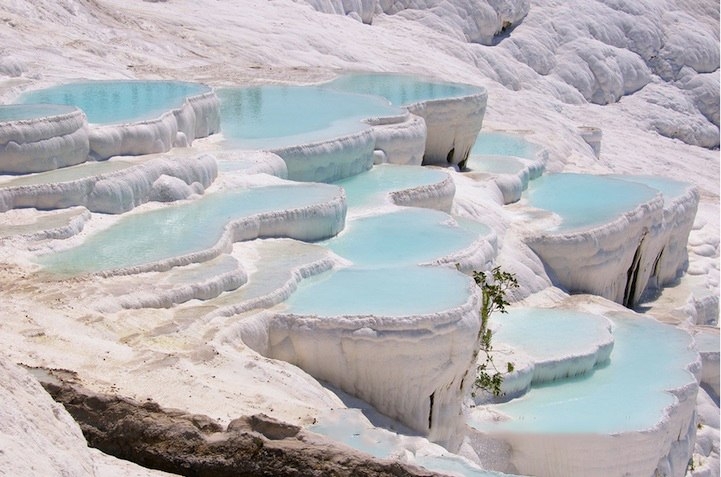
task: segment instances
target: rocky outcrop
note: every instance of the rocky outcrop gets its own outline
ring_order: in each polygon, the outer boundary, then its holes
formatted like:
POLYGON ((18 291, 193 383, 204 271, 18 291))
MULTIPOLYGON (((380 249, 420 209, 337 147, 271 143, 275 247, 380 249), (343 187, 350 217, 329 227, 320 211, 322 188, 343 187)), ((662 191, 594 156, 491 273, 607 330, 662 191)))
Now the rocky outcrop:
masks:
POLYGON ((148 467, 188 476, 348 476, 432 476, 437 474, 401 463, 376 459, 348 448, 342 447, 320 436, 262 414, 241 417, 231 422, 225 429, 207 416, 190 414, 177 410, 164 409, 152 401, 142 403, 118 396, 94 393, 76 384, 72 372, 36 370, 36 374, 45 388, 56 401, 60 402, 80 425, 89 445, 109 454, 148 467))

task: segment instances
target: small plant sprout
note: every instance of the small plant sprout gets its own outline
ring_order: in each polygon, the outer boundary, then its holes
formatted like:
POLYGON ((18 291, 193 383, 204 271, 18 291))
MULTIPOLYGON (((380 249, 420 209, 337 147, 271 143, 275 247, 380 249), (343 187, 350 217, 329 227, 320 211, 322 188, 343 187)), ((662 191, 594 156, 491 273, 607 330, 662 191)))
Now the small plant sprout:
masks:
MULTIPOLYGON (((510 305, 506 298, 508 290, 519 287, 516 277, 511 273, 503 271, 498 266, 487 272, 473 272, 473 277, 476 284, 482 291, 482 303, 480 311, 481 325, 478 333, 477 346, 473 356, 475 362, 481 350, 485 355, 485 361, 478 365, 476 378, 474 382, 474 389, 488 392, 497 397, 503 394, 501 388, 503 380, 503 373, 498 370, 493 362, 492 351, 492 332, 488 327, 489 319, 493 312, 506 313, 506 306, 510 305)), ((514 364, 509 362, 506 367, 509 374, 514 371, 514 364)))

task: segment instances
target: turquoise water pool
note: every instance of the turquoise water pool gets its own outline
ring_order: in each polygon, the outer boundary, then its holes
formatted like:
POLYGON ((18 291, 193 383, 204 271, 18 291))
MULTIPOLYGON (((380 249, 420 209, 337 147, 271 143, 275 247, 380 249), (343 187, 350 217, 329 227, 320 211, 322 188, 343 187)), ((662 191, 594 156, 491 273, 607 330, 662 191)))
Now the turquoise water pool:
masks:
POLYGON ((659 194, 657 190, 640 183, 627 181, 605 176, 568 173, 544 175, 529 183, 528 189, 524 194, 531 206, 558 214, 562 220, 560 230, 569 230, 597 226, 607 223, 634 209, 641 204, 649 201, 659 194))
POLYGON ((154 119, 166 112, 181 107, 187 97, 209 92, 210 88, 202 84, 174 81, 154 81, 129 80, 125 81, 95 81, 68 83, 45 89, 27 92, 20 97, 20 102, 26 104, 41 103, 67 105, 75 106, 85 112, 89 123, 100 124, 115 124, 154 119))
POLYGON ((664 196, 665 198, 672 199, 684 194, 692 185, 688 183, 660 176, 640 175, 610 175, 610 177, 634 183, 639 183, 660 191, 664 196))
POLYGON ((474 156, 470 156, 466 164, 467 170, 486 172, 496 174, 518 174, 526 165, 514 157, 506 156, 484 156, 476 155, 474 156))
POLYGON ((514 156, 529 159, 533 159, 538 149, 537 146, 527 141, 520 135, 497 132, 485 132, 481 131, 478 136, 471 151, 471 156, 477 155, 494 156, 514 156))
POLYGON ((324 85, 324 87, 348 92, 369 94, 385 98, 393 104, 403 106, 424 101, 461 97, 482 92, 481 88, 468 85, 433 81, 406 75, 372 73, 370 74, 350 74, 342 76, 324 85))
POLYGON ((455 224, 447 214, 433 210, 414 208, 408 208, 395 212, 370 216, 348 221, 344 230, 340 235, 326 242, 326 246, 334 252, 360 266, 390 266, 413 265, 424 263, 452 254, 469 247, 476 239, 477 235, 455 224))
MULTIPOLYGON (((472 420, 471 425, 481 430, 538 433, 583 433, 606 434, 649 429, 661 421, 667 407, 677 400, 668 390, 676 389, 694 382, 696 378, 685 368, 696 359, 696 352, 690 349, 691 337, 683 330, 642 317, 613 317, 614 349, 608 364, 597 368, 590 374, 540 385, 534 385, 529 393, 520 398, 501 404, 493 405, 493 408, 509 416, 510 420, 494 422, 472 420)), ((550 321, 544 334, 564 333, 550 321)), ((577 319, 584 319, 582 312, 577 319)))
POLYGON ((210 194, 196 200, 176 204, 147 212, 125 215, 114 225, 91 236, 80 246, 41 257, 39 262, 52 272, 66 274, 96 272, 138 266, 198 252, 212 248, 222 236, 226 226, 232 221, 256 214, 310 206, 330 200, 339 194, 337 187, 320 184, 306 184, 295 186, 279 185, 245 189, 239 191, 210 194))
POLYGON ((507 314, 493 315, 493 320, 497 325, 493 335, 495 342, 502 343, 518 349, 539 361, 557 360, 567 356, 576 356, 585 354, 596 345, 607 341, 610 336, 610 321, 602 316, 560 309, 544 309, 518 308, 508 310, 507 314))
POLYGON ((453 269, 430 267, 408 266, 408 267, 374 268, 351 267, 325 273, 304 281, 286 303, 288 307, 287 313, 328 317, 379 315, 382 316, 404 316, 423 315, 446 311, 462 305, 469 299, 469 278, 453 269))
POLYGON ((282 86, 260 86, 218 89, 217 93, 221 101, 221 112, 223 133, 233 147, 252 149, 271 149, 303 144, 331 139, 360 131, 368 127, 362 120, 370 118, 401 115, 403 111, 390 105, 385 99, 360 94, 339 92, 325 88, 305 86, 282 86))
POLYGON ((389 192, 398 191, 442 182, 448 178, 448 174, 439 170, 435 170, 420 166, 403 166, 386 164, 375 166, 369 171, 335 182, 334 184, 343 187, 346 192, 349 207, 362 207, 372 205, 382 205, 389 202, 387 196, 389 192))

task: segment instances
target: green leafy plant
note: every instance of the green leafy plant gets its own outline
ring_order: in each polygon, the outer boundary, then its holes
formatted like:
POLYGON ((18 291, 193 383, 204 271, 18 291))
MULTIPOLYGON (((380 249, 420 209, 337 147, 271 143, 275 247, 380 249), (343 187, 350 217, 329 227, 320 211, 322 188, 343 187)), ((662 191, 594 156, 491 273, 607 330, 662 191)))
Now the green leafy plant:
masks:
MULTIPOLYGON (((511 273, 503 271, 498 266, 487 272, 473 272, 473 277, 476 284, 482 291, 482 302, 480 310, 481 326, 478 333, 477 347, 473 357, 475 363, 481 351, 485 356, 484 361, 477 366, 477 374, 474 383, 474 397, 476 390, 481 390, 492 394, 497 397, 502 394, 501 387, 503 380, 503 374, 496 367, 493 361, 492 350, 492 332, 488 327, 490 316, 496 311, 506 314, 506 306, 510 305, 506 298, 508 291, 519 286, 516 277, 511 273)), ((507 373, 513 372, 514 366, 510 361, 507 365, 507 373)))

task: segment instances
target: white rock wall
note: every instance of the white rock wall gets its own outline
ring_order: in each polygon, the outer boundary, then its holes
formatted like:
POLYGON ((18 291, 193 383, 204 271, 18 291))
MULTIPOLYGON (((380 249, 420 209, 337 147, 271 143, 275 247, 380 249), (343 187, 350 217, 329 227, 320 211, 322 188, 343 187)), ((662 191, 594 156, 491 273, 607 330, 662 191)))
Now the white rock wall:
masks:
POLYGON ((97 161, 120 155, 137 155, 166 152, 175 146, 182 147, 190 146, 195 138, 208 136, 220 130, 220 102, 214 92, 188 97, 180 108, 167 112, 156 119, 119 125, 104 125, 91 127, 89 140, 90 146, 90 156, 97 161))
POLYGON ((0 465, 6 475, 83 476, 94 476, 93 462, 85 440, 78 425, 61 405, 53 401, 36 380, 25 371, 3 359, 0 363, 0 399, 3 404, 0 411, 0 465))
POLYGON ((93 212, 110 213, 115 214, 125 212, 152 199, 184 198, 193 193, 202 193, 213 181, 217 175, 217 163, 214 157, 206 154, 195 157, 153 160, 147 163, 111 173, 59 183, 0 188, 0 211, 30 207, 44 210, 65 208, 80 205, 84 206, 93 212), (167 188, 174 190, 174 194, 168 195, 167 188), (188 188, 180 187, 180 182, 188 188), (178 180, 173 181, 169 176, 178 180))
POLYGON ((426 124, 427 134, 425 152, 423 160, 423 165, 463 165, 467 159, 483 123, 488 95, 484 88, 479 93, 466 96, 439 100, 435 100, 412 104, 407 107, 410 112, 423 118, 426 124))
MULTIPOLYGON (((652 269, 656 256, 647 250, 660 250, 663 246, 663 236, 659 230, 663 220, 663 200, 660 194, 654 198, 606 225, 576 232, 544 233, 531 235, 526 238, 526 243, 542 260, 552 281, 571 293, 580 292, 595 294, 619 303, 630 304, 628 298, 629 269, 636 267, 640 271, 652 269), (634 256, 638 262, 634 267, 634 256)), ((642 272, 636 282, 635 290, 631 295, 637 298, 647 286, 648 278, 644 281, 642 272)))
MULTIPOLYGON (((460 308, 426 316, 394 317, 370 316, 344 316, 324 318, 279 313, 267 321, 267 342, 262 344, 266 355, 298 365, 308 373, 368 402, 381 412, 428 436, 431 440, 453 448, 460 445, 461 407, 463 398, 473 380, 468 374, 479 325, 479 295, 473 283, 469 283, 469 301, 460 308), (418 360, 418 349, 423 349, 424 360, 418 360)), ((244 338, 244 342, 257 342, 257 339, 244 338)), ((258 330, 249 330, 249 334, 257 334, 258 330)))
POLYGON ((330 182, 355 175, 370 169, 374 163, 375 138, 371 127, 360 132, 332 140, 308 144, 275 149, 270 151, 281 157, 285 162, 287 167, 288 179, 301 182, 330 182))
POLYGON ((394 118, 371 120, 367 121, 372 127, 375 140, 375 164, 384 163, 403 165, 422 165, 426 145, 427 129, 424 119, 413 114, 409 114, 399 121, 394 118))
POLYGON ((15 174, 47 171, 84 162, 87 158, 89 151, 89 131, 85 115, 82 111, 76 110, 66 114, 34 119, 0 122, 0 173, 10 173, 15 174))

